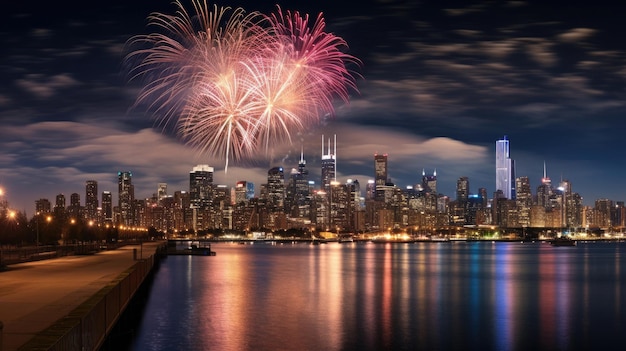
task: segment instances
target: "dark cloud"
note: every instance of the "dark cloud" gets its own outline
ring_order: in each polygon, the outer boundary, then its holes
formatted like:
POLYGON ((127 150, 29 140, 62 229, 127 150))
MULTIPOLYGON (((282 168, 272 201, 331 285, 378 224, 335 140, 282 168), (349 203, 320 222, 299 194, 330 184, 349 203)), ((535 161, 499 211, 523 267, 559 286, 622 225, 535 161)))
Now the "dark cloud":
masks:
MULTIPOLYGON (((13 202, 29 210, 37 197, 53 197, 56 192, 82 192, 85 179, 98 179, 104 189, 115 190, 115 171, 130 168, 137 177, 138 196, 150 196, 157 182, 166 181, 174 188, 187 188, 185 176, 196 163, 208 163, 219 169, 215 181, 231 184, 234 178, 263 183, 268 167, 284 159, 286 169, 296 165, 302 144, 313 175, 319 173, 320 134, 339 134, 339 174, 365 181, 373 174, 372 153, 389 152, 391 176, 398 185, 414 184, 424 168, 438 170, 444 192, 452 195, 457 177, 469 176, 473 188, 493 188, 493 141, 508 134, 519 175, 530 175, 533 187, 540 176, 542 160, 549 159, 552 170, 572 179, 575 188, 589 201, 618 184, 615 174, 623 174, 621 156, 626 88, 626 43, 618 36, 625 28, 619 11, 602 3, 557 8, 545 1, 480 1, 445 7, 436 2, 398 1, 364 1, 357 6, 328 1, 311 2, 293 1, 281 6, 315 14, 324 12, 328 30, 348 41, 348 52, 362 60, 358 84, 361 94, 354 94, 349 105, 337 105, 337 116, 305 132, 291 144, 277 145, 271 153, 259 155, 259 159, 234 162, 226 175, 221 170, 225 161, 196 154, 171 133, 154 128, 154 118, 140 106, 132 107, 138 92, 137 82, 128 82, 123 61, 126 41, 134 35, 148 33, 146 17, 152 11, 173 12, 171 1, 96 2, 85 6, 46 2, 40 4, 12 2, 6 5, 6 20, 0 26, 0 39, 6 51, 0 58, 0 117, 4 123, 0 131, 0 183, 31 194, 13 202), (588 182, 593 178, 589 169, 600 171, 606 182, 588 182)), ((272 11, 276 4, 229 1, 225 5, 242 6, 248 10, 272 11)), ((617 200, 626 200, 626 194, 615 194, 617 200)))

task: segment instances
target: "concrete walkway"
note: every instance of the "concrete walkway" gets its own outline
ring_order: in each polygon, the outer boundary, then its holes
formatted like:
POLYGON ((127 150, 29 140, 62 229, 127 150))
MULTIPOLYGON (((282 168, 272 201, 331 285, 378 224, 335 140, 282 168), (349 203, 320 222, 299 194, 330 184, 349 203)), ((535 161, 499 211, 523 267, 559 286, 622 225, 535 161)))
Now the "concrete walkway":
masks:
POLYGON ((117 249, 84 256, 70 256, 34 262, 12 265, 5 271, 0 271, 0 329, 0 351, 9 351, 16 350, 36 335, 73 310, 135 264, 133 249, 136 249, 137 258, 153 256, 160 243, 149 242, 141 245, 129 245, 117 249))

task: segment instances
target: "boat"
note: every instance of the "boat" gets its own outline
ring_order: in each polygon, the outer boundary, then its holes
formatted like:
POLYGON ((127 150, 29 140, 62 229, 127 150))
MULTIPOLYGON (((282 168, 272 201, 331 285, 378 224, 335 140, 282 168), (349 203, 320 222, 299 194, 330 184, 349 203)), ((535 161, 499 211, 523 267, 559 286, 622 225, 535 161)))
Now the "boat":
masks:
POLYGON ((314 237, 311 241, 312 246, 313 245, 326 244, 327 242, 327 240, 325 239, 319 239, 314 237))
POLYGON ((549 241, 552 246, 576 246, 576 240, 574 240, 568 237, 564 236, 561 236, 556 238, 549 241))
POLYGON ((339 236, 338 238, 338 242, 341 243, 349 243, 354 242, 354 240, 352 236, 339 236))

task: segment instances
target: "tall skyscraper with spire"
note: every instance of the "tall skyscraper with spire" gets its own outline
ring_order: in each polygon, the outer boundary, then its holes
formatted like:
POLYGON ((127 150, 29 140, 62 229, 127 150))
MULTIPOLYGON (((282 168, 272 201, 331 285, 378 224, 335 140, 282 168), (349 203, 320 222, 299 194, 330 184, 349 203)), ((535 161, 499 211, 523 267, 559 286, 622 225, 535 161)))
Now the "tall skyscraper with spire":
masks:
POLYGON ((504 138, 496 141, 496 191, 500 190, 505 198, 515 200, 515 181, 514 160, 510 159, 509 146, 509 141, 505 135, 504 138))
POLYGON ((301 157, 299 161, 297 169, 293 168, 290 173, 286 188, 285 207, 287 211, 295 216, 299 216, 299 213, 295 211, 296 207, 301 207, 306 203, 309 197, 309 190, 308 171, 306 168, 306 162, 303 155, 303 147, 301 150, 301 157))
POLYGON ((336 181, 336 148, 337 142, 336 135, 334 135, 334 142, 331 149, 331 138, 328 139, 327 151, 325 150, 324 145, 324 137, 322 134, 322 148, 321 171, 321 187, 327 192, 330 188, 331 182, 336 181))
POLYGON ((541 185, 538 186, 537 191, 537 205, 545 207, 547 209, 551 207, 551 203, 550 199, 553 193, 552 182, 551 184, 551 179, 547 175, 546 164, 544 161, 543 168, 543 176, 541 180, 541 185))
POLYGON ((304 204, 309 197, 309 179, 308 177, 309 173, 306 167, 306 162, 303 155, 303 148, 301 151, 301 157, 299 162, 298 167, 297 175, 294 180, 295 192, 295 199, 296 204, 300 205, 304 204))

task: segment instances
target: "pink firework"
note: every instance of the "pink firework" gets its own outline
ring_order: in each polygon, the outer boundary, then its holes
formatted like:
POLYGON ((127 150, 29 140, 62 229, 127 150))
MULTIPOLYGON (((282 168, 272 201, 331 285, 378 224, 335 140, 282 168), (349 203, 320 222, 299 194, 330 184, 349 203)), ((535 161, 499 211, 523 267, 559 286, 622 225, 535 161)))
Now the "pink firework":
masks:
POLYGON ((292 64, 301 69, 308 84, 314 86, 325 102, 324 106, 330 113, 334 113, 332 98, 338 95, 346 104, 349 100, 349 88, 357 90, 354 76, 346 69, 346 63, 351 62, 358 66, 361 62, 356 58, 340 50, 347 47, 347 43, 343 39, 325 31, 325 22, 321 12, 311 26, 308 14, 302 15, 298 12, 282 12, 281 8, 277 5, 277 12, 271 15, 270 20, 275 34, 288 50, 292 64))
POLYGON ((133 38, 129 44, 143 47, 130 52, 127 59, 140 62, 132 69, 131 79, 141 77, 146 81, 136 103, 147 103, 163 126, 173 123, 183 139, 202 153, 225 156, 225 170, 231 156, 237 159, 250 156, 261 146, 267 151, 275 143, 291 140, 291 135, 319 121, 321 115, 334 113, 332 102, 335 95, 348 102, 348 88, 356 89, 354 79, 345 68, 346 61, 358 62, 354 58, 339 51, 346 44, 342 39, 323 32, 324 24, 321 13, 312 28, 308 28, 308 16, 301 17, 297 12, 284 16, 278 7, 278 15, 267 17, 255 11, 247 15, 243 9, 208 7, 206 1, 193 0, 194 14, 187 12, 180 2, 176 2, 178 9, 175 15, 153 14, 149 17, 150 24, 158 26, 159 32, 133 38))

